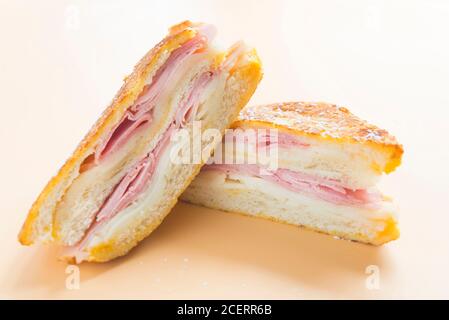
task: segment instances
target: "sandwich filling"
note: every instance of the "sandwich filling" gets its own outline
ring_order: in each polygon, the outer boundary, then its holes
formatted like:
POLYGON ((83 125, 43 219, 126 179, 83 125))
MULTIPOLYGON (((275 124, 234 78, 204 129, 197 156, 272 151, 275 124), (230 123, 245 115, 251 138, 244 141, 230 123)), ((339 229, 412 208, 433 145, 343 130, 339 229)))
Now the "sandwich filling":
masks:
POLYGON ((311 136, 290 133, 276 127, 247 125, 235 127, 233 131, 226 134, 219 152, 214 153, 215 163, 219 164, 223 163, 230 164, 234 163, 241 164, 241 163, 266 165, 268 160, 270 168, 277 167, 288 169, 295 172, 301 172, 311 176, 338 181, 341 186, 353 190, 368 189, 376 185, 380 178, 381 174, 380 168, 385 167, 386 156, 373 148, 369 148, 353 142, 340 142, 336 143, 331 139, 321 139, 311 136), (252 159, 257 158, 257 163, 252 159))
MULTIPOLYGON (((83 164, 85 170, 97 165, 109 155, 113 153, 122 146, 141 128, 150 125, 152 120, 152 112, 156 105, 158 99, 166 88, 168 83, 179 70, 186 58, 195 53, 200 51, 206 47, 208 39, 204 36, 198 35, 179 48, 174 50, 163 66, 157 72, 150 85, 146 85, 135 103, 127 110, 117 126, 113 129, 104 141, 97 146, 93 157, 89 157, 83 164)), ((180 127, 185 125, 186 117, 190 117, 192 109, 197 109, 198 95, 212 79, 214 75, 214 71, 209 71, 200 75, 194 82, 188 98, 180 105, 174 121, 176 126, 180 127)))
POLYGON ((216 162, 203 167, 202 171, 212 171, 224 173, 228 176, 246 176, 262 179, 294 192, 300 193, 337 205, 361 207, 371 209, 379 208, 383 197, 377 190, 370 188, 355 188, 340 179, 334 178, 329 173, 327 176, 315 174, 313 171, 297 170, 281 165, 274 169, 261 163, 259 157, 268 153, 272 156, 279 158, 279 162, 285 164, 283 160, 289 160, 288 155, 293 151, 302 152, 307 151, 313 154, 318 152, 317 146, 313 145, 301 138, 281 131, 270 132, 265 128, 259 128, 256 135, 253 130, 246 134, 238 128, 224 138, 225 163, 221 158, 219 163, 216 162), (256 164, 251 161, 257 158, 256 164), (230 148, 226 148, 228 145, 235 146, 230 148))
POLYGON ((271 171, 256 164, 212 164, 203 167, 202 171, 216 171, 224 173, 228 176, 230 180, 238 180, 238 178, 234 179, 233 176, 249 176, 265 180, 292 191, 304 194, 328 202, 338 205, 360 207, 370 209, 376 209, 380 207, 383 198, 381 194, 374 190, 362 189, 352 190, 342 185, 338 180, 330 179, 309 175, 305 173, 293 171, 285 168, 280 168, 271 171))
MULTIPOLYGON (((91 223, 80 240, 75 244, 68 247, 68 254, 75 256, 78 262, 84 260, 89 253, 83 251, 98 229, 115 216, 136 201, 141 194, 148 188, 160 160, 169 147, 171 134, 184 127, 199 116, 201 106, 207 98, 216 80, 226 77, 236 63, 244 50, 243 44, 236 44, 219 65, 211 64, 208 69, 195 75, 177 103, 176 109, 168 126, 151 149, 141 158, 128 168, 94 215, 91 223)), ((166 61, 153 76, 150 84, 145 86, 142 92, 133 104, 126 111, 122 118, 102 142, 97 145, 93 154, 86 158, 80 169, 81 174, 101 165, 131 141, 134 137, 153 124, 153 115, 163 95, 170 96, 167 89, 183 71, 189 70, 188 58, 205 53, 208 49, 210 35, 208 31, 200 32, 193 38, 177 49, 172 52, 166 61)))

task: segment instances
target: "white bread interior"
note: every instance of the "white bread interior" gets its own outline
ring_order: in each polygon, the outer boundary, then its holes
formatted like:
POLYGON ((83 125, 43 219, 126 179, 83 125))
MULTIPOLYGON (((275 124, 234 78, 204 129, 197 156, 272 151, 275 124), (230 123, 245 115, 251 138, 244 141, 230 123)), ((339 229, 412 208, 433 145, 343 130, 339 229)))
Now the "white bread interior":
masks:
POLYGON ((385 199, 379 209, 372 209, 342 205, 338 205, 318 199, 308 195, 291 191, 276 184, 260 178, 236 174, 229 174, 213 170, 207 170, 201 172, 180 198, 188 202, 216 209, 270 219, 319 231, 350 240, 379 245, 398 238, 398 231, 396 225, 395 209, 389 200, 385 199))

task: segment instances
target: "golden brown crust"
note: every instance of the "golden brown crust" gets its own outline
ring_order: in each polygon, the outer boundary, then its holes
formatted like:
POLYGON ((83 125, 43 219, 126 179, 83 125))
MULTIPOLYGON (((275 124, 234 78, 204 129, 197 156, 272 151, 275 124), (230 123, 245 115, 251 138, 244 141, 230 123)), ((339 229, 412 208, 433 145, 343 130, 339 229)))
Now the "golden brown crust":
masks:
POLYGON ((264 105, 254 106, 249 106, 243 109, 233 127, 247 126, 266 126, 276 128, 287 131, 293 134, 304 135, 335 140, 335 142, 349 142, 364 143, 381 149, 389 154, 390 159, 387 164, 382 170, 387 173, 393 171, 400 163, 403 152, 403 148, 394 137, 384 130, 372 125, 350 113, 348 109, 332 104, 321 102, 316 103, 304 102, 287 102, 264 105))
MULTIPOLYGON (((34 225, 39 215, 40 209, 56 187, 69 177, 70 173, 78 162, 86 156, 85 152, 97 144, 100 137, 113 125, 118 121, 131 103, 135 100, 142 89, 146 78, 152 72, 158 61, 166 51, 171 52, 196 35, 198 31, 193 28, 194 24, 187 21, 175 26, 170 29, 170 34, 152 49, 138 62, 130 76, 126 77, 123 85, 116 95, 114 99, 78 146, 72 155, 61 168, 57 174, 48 183, 32 206, 29 212, 26 220, 19 234, 19 241, 24 245, 32 245, 35 241, 36 237, 34 225)), ((47 227, 51 230, 51 225, 47 227)))

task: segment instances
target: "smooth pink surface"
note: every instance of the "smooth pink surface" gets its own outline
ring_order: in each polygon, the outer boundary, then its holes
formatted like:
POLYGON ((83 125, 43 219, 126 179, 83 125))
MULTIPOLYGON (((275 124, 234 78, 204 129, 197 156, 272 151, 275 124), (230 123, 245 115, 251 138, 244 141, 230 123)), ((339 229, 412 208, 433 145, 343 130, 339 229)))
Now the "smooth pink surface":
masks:
POLYGON ((447 146, 449 103, 447 91, 449 46, 447 42, 449 3, 445 1, 368 1, 297 1, 160 1, 138 1, 132 5, 127 1, 0 1, 0 33, 1 43, 0 76, 2 123, 0 134, 2 149, 0 201, 1 223, 0 298, 394 298, 449 298, 449 245, 447 197, 449 193, 449 152, 447 146), (126 257, 106 264, 85 264, 80 266, 80 290, 69 290, 66 286, 66 264, 56 261, 56 249, 47 247, 22 247, 17 241, 17 234, 29 208, 47 181, 63 163, 112 98, 133 66, 165 33, 168 25, 187 19, 214 23, 219 31, 217 36, 226 46, 241 38, 256 47, 264 64, 265 76, 251 102, 256 104, 295 100, 324 101, 345 105, 354 113, 392 132, 405 146, 404 162, 400 169, 382 181, 381 188, 395 199, 400 209, 401 239, 380 248, 342 241, 320 234, 284 225, 179 203, 161 226, 126 257), (370 290, 366 284, 372 264, 380 269, 380 281, 378 290, 370 290))

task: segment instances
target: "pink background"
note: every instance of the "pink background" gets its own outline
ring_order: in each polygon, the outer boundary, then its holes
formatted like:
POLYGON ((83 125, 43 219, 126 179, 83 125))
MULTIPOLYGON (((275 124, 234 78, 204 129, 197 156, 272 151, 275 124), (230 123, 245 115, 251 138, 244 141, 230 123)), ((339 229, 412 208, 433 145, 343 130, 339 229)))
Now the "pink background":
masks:
POLYGON ((0 77, 2 122, 0 128, 0 139, 2 146, 0 221, 0 298, 321 298, 449 298, 449 236, 448 183, 449 49, 447 34, 449 27, 449 1, 241 1, 96 1, 6 1, 0 0, 0 77), (80 266, 80 290, 66 289, 66 264, 57 261, 54 247, 20 247, 16 236, 30 206, 44 185, 65 160, 111 99, 136 61, 162 37, 169 26, 185 19, 209 22, 217 26, 222 44, 229 45, 233 40, 244 39, 257 48, 264 65, 265 77, 250 103, 264 103, 293 100, 326 101, 348 106, 351 111, 375 124, 390 130, 405 146, 404 164, 398 171, 382 181, 381 188, 394 197, 400 209, 401 239, 379 248, 338 240, 298 228, 182 204, 178 205, 158 230, 126 257, 107 264, 84 264, 80 266), (379 289, 367 289, 365 269, 372 264, 378 266, 380 271, 379 289))

